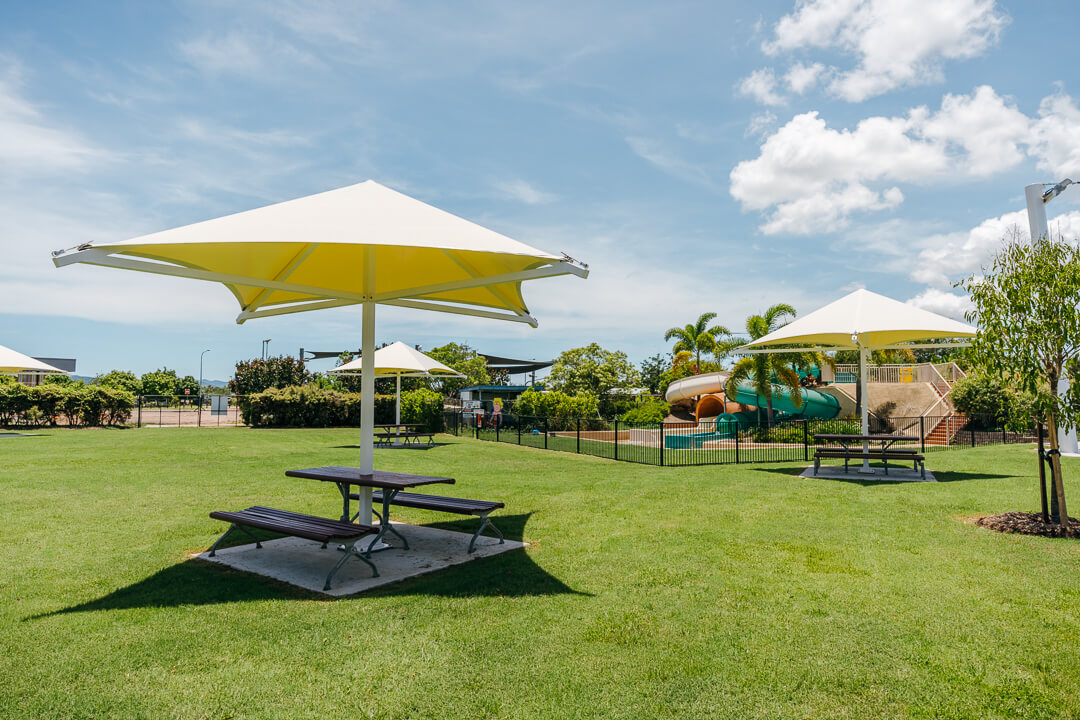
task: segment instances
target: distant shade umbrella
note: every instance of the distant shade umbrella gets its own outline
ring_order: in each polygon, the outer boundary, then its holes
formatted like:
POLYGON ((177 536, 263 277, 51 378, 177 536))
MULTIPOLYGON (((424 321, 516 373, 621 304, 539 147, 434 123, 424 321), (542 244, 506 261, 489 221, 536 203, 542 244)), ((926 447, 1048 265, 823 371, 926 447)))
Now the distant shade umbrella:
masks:
MULTIPOLYGON (((453 377, 462 378, 466 376, 410 346, 399 341, 374 352, 374 372, 376 376, 392 376, 396 378, 395 422, 400 424, 401 384, 401 377, 453 377)), ((362 356, 327 372, 336 375, 362 375, 362 356)))
MULTIPOLYGON (((373 451, 375 307, 379 304, 535 324, 521 294, 522 281, 568 274, 587 278, 588 267, 567 256, 547 253, 370 181, 120 242, 86 244, 52 253, 55 266, 83 263, 224 283, 242 307, 236 321, 350 305, 362 306, 362 376, 360 473, 373 472, 373 451)), ((370 492, 365 492, 367 509, 370 521, 370 492)))
MULTIPOLYGON (((794 351, 808 349, 826 351, 853 349, 859 351, 859 382, 862 400, 861 417, 862 432, 865 436, 869 431, 867 359, 871 350, 893 348, 917 341, 974 337, 978 333, 974 327, 861 288, 837 300, 735 350, 736 353, 751 354, 785 348, 794 351)), ((957 346, 954 342, 932 345, 936 347, 957 346)), ((868 461, 864 460, 864 470, 869 471, 868 461)))
POLYGON ((66 372, 49 364, 23 354, 5 346, 0 345, 0 374, 17 374, 23 372, 40 372, 63 373, 66 372))

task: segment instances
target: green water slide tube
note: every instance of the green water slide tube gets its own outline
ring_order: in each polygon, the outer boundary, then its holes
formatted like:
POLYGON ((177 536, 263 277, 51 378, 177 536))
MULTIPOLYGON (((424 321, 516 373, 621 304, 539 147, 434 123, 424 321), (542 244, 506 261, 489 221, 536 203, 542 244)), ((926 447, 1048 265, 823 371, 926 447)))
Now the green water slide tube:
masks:
MULTIPOLYGON (((774 411, 793 417, 829 419, 837 417, 840 412, 840 404, 836 398, 811 389, 802 389, 803 403, 802 408, 797 408, 792 401, 790 390, 785 386, 774 384, 772 388, 772 405, 774 411)), ((735 400, 740 403, 761 408, 767 408, 767 399, 758 395, 750 381, 742 381, 736 388, 735 400)))

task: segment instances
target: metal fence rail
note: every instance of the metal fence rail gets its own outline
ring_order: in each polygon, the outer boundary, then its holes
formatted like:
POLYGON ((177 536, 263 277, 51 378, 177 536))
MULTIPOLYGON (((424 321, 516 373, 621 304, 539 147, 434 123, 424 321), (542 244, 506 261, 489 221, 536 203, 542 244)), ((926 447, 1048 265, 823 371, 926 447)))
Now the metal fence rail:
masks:
MULTIPOLYGON (((446 431, 455 435, 549 450, 582 454, 622 461, 658 466, 690 466, 798 461, 809 462, 817 449, 826 446, 815 436, 826 433, 860 434, 861 428, 857 420, 792 419, 778 421, 772 425, 744 425, 737 422, 667 423, 634 423, 618 420, 538 417, 509 414, 483 417, 480 425, 472 414, 447 413, 444 418, 446 431)), ((1015 432, 994 419, 950 415, 937 417, 905 417, 877 419, 871 432, 918 438, 899 442, 896 447, 918 448, 922 453, 941 452, 959 448, 1036 442, 1034 422, 1029 431, 1015 432)))
POLYGON ((132 412, 130 424, 141 427, 230 427, 243 425, 239 404, 246 396, 236 395, 208 396, 192 396, 182 395, 176 396, 144 395, 138 397, 136 405, 132 412))

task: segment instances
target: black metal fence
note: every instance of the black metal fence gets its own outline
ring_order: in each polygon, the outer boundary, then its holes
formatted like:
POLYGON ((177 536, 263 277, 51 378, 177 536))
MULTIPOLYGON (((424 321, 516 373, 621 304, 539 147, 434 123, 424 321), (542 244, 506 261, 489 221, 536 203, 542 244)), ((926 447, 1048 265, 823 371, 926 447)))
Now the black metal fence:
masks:
MULTIPOLYGON (((827 444, 817 436, 824 434, 861 434, 861 426, 857 420, 794 419, 779 420, 772 425, 743 424, 733 421, 703 421, 699 423, 638 423, 614 420, 536 417, 507 414, 483 416, 479 425, 474 415, 463 413, 447 413, 444 420, 448 433, 492 441, 658 466, 681 466, 798 461, 812 461, 815 450, 827 444)), ((968 447, 1036 442, 1036 430, 1033 422, 1030 431, 1018 432, 993 419, 953 415, 875 419, 871 432, 897 436, 894 448, 917 448, 924 454, 968 447)))
POLYGON ((196 427, 239 426, 243 424, 239 403, 245 396, 238 395, 196 396, 182 395, 176 396, 142 395, 137 398, 136 405, 132 412, 129 423, 138 427, 196 427))

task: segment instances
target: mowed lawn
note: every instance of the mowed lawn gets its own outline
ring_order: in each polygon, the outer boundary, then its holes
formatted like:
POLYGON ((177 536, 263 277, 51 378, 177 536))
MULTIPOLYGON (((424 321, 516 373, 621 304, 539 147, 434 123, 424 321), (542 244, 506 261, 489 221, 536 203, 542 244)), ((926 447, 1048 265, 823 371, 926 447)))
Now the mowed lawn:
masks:
MULTIPOLYGON (((375 463, 382 469, 456 476, 461 496, 506 501, 501 527, 531 546, 364 595, 334 600, 190 558, 225 530, 207 512, 259 504, 335 516, 341 507, 334 486, 284 477, 287 468, 357 463, 356 430, 155 429, 40 431, 33 437, 0 439, 0 717, 7 718, 1075 718, 1080 717, 1080 542, 995 534, 961 520, 977 514, 1037 509, 1036 461, 1029 445, 931 454, 928 464, 943 483, 867 484, 798 478, 796 465, 655 468, 445 436, 432 450, 377 450, 375 463)), ((1080 508, 1080 462, 1065 460, 1074 516, 1080 508)), ((397 518, 471 528, 446 516, 401 509, 397 518)))

